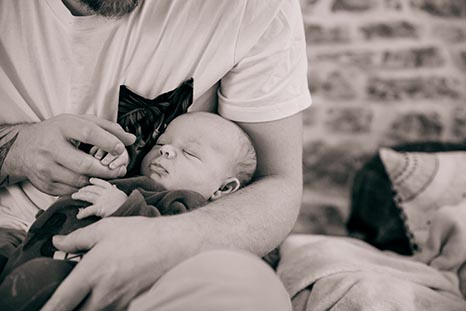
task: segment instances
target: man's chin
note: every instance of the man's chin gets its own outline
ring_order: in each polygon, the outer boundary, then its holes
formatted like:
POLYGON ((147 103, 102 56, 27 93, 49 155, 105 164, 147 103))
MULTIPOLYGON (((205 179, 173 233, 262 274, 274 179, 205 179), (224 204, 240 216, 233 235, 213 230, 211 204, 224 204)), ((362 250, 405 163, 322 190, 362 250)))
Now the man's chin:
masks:
POLYGON ((95 13, 95 14, 107 17, 121 17, 130 13, 135 9, 141 0, 79 0, 82 4, 86 6, 89 10, 95 13))

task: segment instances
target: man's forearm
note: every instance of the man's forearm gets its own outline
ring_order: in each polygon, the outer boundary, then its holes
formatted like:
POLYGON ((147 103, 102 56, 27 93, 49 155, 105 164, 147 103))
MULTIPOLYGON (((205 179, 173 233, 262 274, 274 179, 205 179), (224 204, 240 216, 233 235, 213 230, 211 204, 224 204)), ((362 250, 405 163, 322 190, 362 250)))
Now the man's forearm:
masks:
POLYGON ((236 193, 214 202, 205 207, 186 214, 180 215, 180 220, 184 219, 187 225, 192 224, 193 237, 201 241, 191 241, 194 243, 199 242, 198 249, 193 250, 197 252, 217 248, 232 248, 243 249, 262 256, 269 252, 281 242, 291 230, 296 220, 301 202, 302 190, 302 184, 301 180, 282 178, 278 176, 271 176, 258 181, 236 193))
POLYGON ((189 239, 190 245, 182 245, 189 251, 196 252, 216 248, 234 248, 247 250, 261 256, 275 248, 286 236, 292 228, 298 215, 302 197, 302 117, 300 113, 289 117, 271 122, 255 123, 240 123, 241 127, 245 130, 254 142, 258 161, 256 173, 256 179, 253 183, 237 192, 210 203, 205 207, 186 214, 180 215, 181 227, 186 226, 193 236, 189 239))
POLYGON ((11 149, 15 143, 18 137, 20 130, 26 126, 25 124, 17 124, 13 125, 0 125, 0 188, 2 188, 20 181, 26 178, 23 176, 19 176, 18 171, 13 169, 13 163, 14 159, 9 158, 8 155, 11 149))

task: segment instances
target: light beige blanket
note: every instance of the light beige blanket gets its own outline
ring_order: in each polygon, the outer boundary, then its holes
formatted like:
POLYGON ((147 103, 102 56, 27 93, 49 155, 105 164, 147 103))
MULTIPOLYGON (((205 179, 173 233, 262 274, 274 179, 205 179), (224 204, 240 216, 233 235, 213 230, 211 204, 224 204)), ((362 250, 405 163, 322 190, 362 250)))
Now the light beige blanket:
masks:
POLYGON ((322 311, 326 310, 339 311, 398 311, 466 311, 466 302, 460 292, 456 271, 442 272, 413 258, 379 250, 363 242, 350 238, 307 235, 290 235, 281 247, 281 261, 277 271, 293 301, 294 311, 322 311))

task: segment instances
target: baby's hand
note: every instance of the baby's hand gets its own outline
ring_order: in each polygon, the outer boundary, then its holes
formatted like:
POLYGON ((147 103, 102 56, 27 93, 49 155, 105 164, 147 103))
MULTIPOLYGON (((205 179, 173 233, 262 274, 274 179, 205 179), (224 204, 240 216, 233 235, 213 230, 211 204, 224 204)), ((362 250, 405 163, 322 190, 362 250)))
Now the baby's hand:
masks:
POLYGON ((92 185, 81 188, 78 192, 72 194, 72 199, 80 200, 92 203, 92 205, 80 210, 77 215, 77 219, 81 219, 93 215, 104 217, 111 216, 128 198, 126 194, 115 186, 106 181, 96 178, 91 178, 90 182, 92 185))
POLYGON ((103 150, 95 146, 91 148, 90 153, 93 156, 97 159, 100 160, 103 165, 107 166, 111 169, 115 169, 123 166, 125 167, 128 165, 129 161, 129 155, 126 149, 125 149, 123 153, 117 156, 115 156, 109 153, 107 153, 103 150))

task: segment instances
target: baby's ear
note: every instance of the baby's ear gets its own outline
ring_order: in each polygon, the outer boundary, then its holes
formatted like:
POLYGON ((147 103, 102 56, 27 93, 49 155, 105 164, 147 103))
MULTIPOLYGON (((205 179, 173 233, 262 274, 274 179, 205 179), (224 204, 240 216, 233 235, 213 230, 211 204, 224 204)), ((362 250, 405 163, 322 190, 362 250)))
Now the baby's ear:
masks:
POLYGON ((213 195, 208 199, 212 201, 213 201, 225 195, 232 193, 236 191, 240 188, 240 181, 235 177, 230 177, 225 180, 219 189, 215 191, 213 195))

